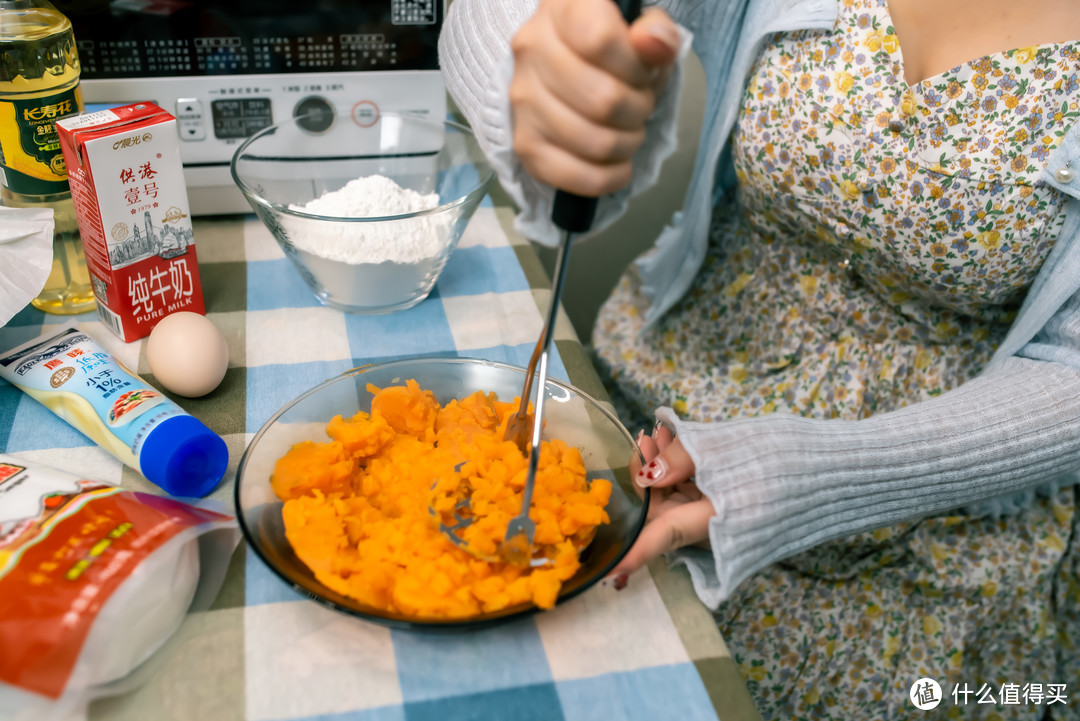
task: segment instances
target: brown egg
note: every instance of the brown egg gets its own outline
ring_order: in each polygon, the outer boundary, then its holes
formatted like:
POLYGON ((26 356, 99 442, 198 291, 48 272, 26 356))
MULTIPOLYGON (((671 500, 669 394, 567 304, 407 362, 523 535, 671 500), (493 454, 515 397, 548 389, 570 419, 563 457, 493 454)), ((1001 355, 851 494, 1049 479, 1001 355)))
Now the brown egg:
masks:
POLYGON ((208 394, 220 384, 228 367, 228 350, 224 336, 211 320, 200 314, 189 312, 178 312, 167 316, 157 323, 149 337, 146 346, 147 360, 154 378, 166 389, 178 395, 194 398, 208 394))

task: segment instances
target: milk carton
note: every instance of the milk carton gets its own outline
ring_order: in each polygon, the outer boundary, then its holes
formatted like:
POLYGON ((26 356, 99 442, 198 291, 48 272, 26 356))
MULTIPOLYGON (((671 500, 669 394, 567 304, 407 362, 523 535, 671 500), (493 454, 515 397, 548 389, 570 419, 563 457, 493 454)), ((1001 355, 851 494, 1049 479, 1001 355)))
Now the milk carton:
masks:
POLYGON ((68 172, 81 238, 101 321, 126 342, 146 337, 161 318, 176 311, 205 312, 175 117, 155 104, 143 102, 67 118, 56 123, 68 172))

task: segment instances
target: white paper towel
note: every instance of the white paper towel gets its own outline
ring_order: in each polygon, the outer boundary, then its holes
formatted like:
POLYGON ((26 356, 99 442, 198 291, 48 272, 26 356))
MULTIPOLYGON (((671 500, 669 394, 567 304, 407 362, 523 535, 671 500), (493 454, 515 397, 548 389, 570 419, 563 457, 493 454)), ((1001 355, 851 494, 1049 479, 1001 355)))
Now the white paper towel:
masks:
POLYGON ((42 291, 50 273, 53 259, 53 239, 54 221, 52 208, 17 208, 0 206, 0 325, 4 325, 42 291))

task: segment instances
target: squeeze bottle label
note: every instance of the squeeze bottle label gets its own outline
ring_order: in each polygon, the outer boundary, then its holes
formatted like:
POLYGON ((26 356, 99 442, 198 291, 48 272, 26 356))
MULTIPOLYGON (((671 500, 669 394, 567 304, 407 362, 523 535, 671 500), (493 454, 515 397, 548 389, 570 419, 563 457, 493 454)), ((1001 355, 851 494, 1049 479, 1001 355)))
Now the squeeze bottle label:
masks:
POLYGON ((141 471, 138 459, 142 444, 152 430, 168 418, 187 413, 164 395, 127 371, 86 334, 71 328, 41 342, 22 347, 0 358, 0 375, 73 425, 126 464, 141 471))

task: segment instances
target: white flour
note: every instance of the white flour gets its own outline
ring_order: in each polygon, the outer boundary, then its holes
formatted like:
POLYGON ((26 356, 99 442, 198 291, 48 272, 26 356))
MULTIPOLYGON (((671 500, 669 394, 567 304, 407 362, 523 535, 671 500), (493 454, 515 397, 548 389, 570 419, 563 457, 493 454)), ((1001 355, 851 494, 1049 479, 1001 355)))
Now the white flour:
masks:
MULTIPOLYGON (((281 231, 296 251, 294 260, 302 265, 302 272, 314 286, 313 290, 327 305, 351 312, 372 313, 389 312, 416 304, 428 295, 447 260, 456 213, 448 213, 381 222, 326 222, 290 216, 279 217, 281 231)), ((290 205, 292 209, 327 216, 349 218, 392 216, 438 207, 438 193, 424 194, 401 187, 391 179, 380 175, 372 175, 352 180, 339 190, 327 193, 303 205, 290 205)))
MULTIPOLYGON (((439 255, 447 245, 449 230, 449 218, 422 216, 385 222, 345 223, 319 223, 317 232, 310 227, 296 228, 301 232, 290 233, 290 240, 300 249, 329 260, 342 261, 351 264, 388 262, 413 263, 439 255)), ((339 190, 326 193, 302 205, 290 205, 292 209, 333 217, 358 218, 400 215, 437 207, 439 203, 438 193, 424 194, 401 187, 393 180, 381 175, 372 175, 352 180, 339 190)))

